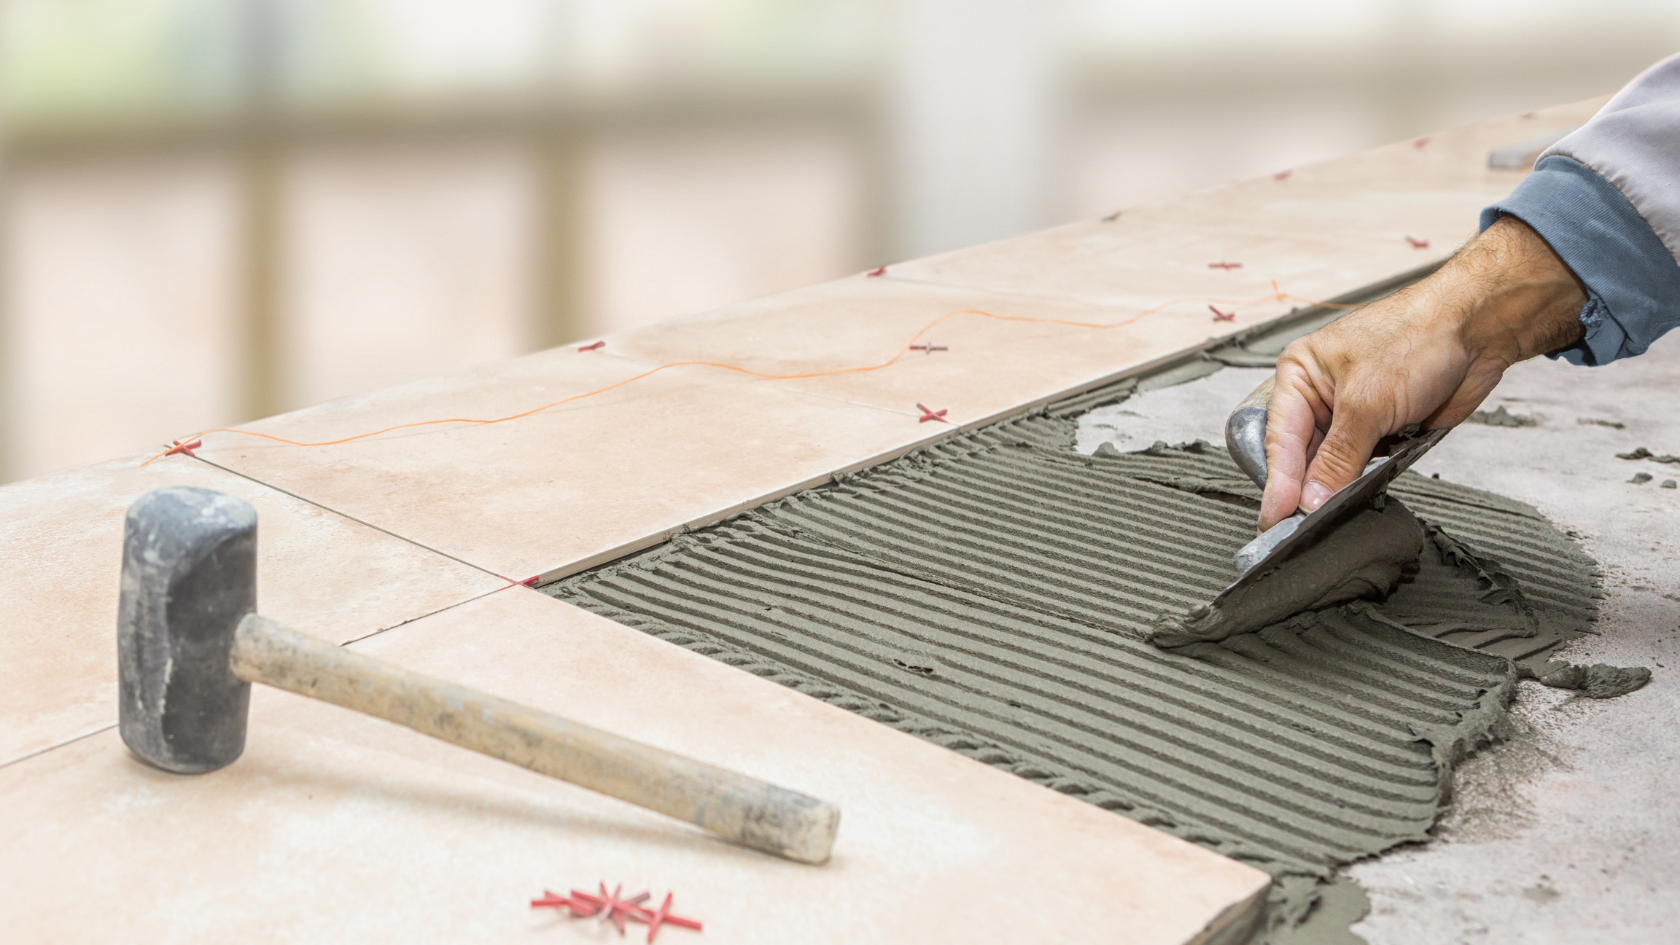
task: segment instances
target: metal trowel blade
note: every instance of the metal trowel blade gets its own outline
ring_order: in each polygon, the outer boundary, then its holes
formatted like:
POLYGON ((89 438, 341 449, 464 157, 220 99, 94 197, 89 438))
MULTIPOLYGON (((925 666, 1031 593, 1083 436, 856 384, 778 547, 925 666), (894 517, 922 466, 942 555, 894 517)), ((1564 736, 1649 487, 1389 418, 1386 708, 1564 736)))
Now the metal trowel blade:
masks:
POLYGON ((1287 560, 1294 551, 1365 506, 1370 499, 1383 492, 1394 479, 1443 438, 1448 430, 1435 430, 1409 438, 1393 449, 1388 456, 1373 459, 1355 481, 1335 493, 1313 512, 1299 513, 1275 525, 1249 543, 1234 556, 1241 576, 1213 599, 1216 605, 1275 570, 1287 560))

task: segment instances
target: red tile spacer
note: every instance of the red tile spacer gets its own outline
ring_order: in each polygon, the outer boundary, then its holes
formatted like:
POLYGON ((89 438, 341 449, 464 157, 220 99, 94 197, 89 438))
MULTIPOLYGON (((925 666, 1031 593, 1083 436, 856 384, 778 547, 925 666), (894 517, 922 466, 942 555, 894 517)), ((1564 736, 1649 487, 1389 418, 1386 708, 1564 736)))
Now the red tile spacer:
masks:
POLYGON ((1281 181, 1289 178, 1292 174, 1292 169, 1285 169, 1273 175, 1273 179, 1277 181, 1281 181))
POLYGON ((202 439, 196 439, 191 442, 183 444, 178 440, 172 441, 172 448, 165 452, 164 456, 179 454, 184 454, 190 457, 196 458, 196 454, 192 450, 202 447, 202 439))
POLYGON ((919 402, 915 405, 923 411, 923 415, 919 418, 919 422, 927 422, 931 420, 948 423, 944 416, 948 413, 948 408, 935 411, 919 402))
POLYGON ((622 884, 608 892, 603 881, 598 885, 599 893, 589 893, 574 889, 566 897, 545 889, 542 897, 531 900, 531 908, 550 908, 569 911, 572 918, 597 918, 603 922, 610 921, 623 937, 627 921, 643 923, 649 926, 647 942, 652 943, 661 927, 670 926, 702 931, 701 921, 672 914, 671 909, 674 894, 668 892, 658 910, 643 905, 651 896, 646 892, 622 898, 622 884))
POLYGON ((578 347, 577 350, 581 352, 597 350, 605 346, 606 342, 601 340, 588 345, 578 347))
POLYGON ((1234 321, 1235 315, 1235 311, 1227 312, 1223 312, 1213 305, 1209 304, 1208 308, 1213 312, 1213 321, 1222 321, 1227 322, 1234 321))
POLYGON ((651 945, 660 927, 667 924, 672 926, 699 931, 703 929, 700 921, 677 916, 670 912, 673 894, 668 892, 658 911, 639 908, 630 916, 633 920, 645 923, 649 928, 646 940, 651 945))
POLYGON ((536 575, 516 583, 522 586, 534 588, 542 575, 536 575))
POLYGON ((884 264, 875 269, 871 270, 866 273, 866 276, 871 277, 881 276, 886 274, 887 268, 884 264))
POLYGON ((1414 139, 1414 147, 1419 148, 1425 147, 1431 140, 1431 138, 1427 136, 1414 139))
MULTIPOLYGON (((599 905, 596 912, 605 920, 610 920, 622 936, 625 931, 625 919, 629 917, 633 918, 641 908, 639 904, 650 897, 650 893, 644 892, 626 899, 619 898, 622 888, 622 884, 616 886, 612 892, 608 893, 603 881, 599 885, 600 890, 599 905)), ((573 897, 578 895, 574 890, 573 897)))
POLYGON ((598 915, 602 909, 603 901, 600 897, 574 889, 570 893, 569 899, 574 917, 592 917, 598 915))
POLYGON ((1430 244, 1428 240, 1420 240, 1407 235, 1406 239, 1413 249, 1427 249, 1430 244))
POLYGON ((531 908, 548 908, 563 909, 575 912, 579 907, 570 898, 562 896, 545 889, 542 898, 531 900, 531 908))
POLYGON ((949 351, 948 347, 929 344, 911 345, 908 350, 918 351, 922 351, 928 354, 938 351, 949 351))
POLYGON ((1222 261, 1207 264, 1209 269, 1220 269, 1228 271, 1234 269, 1241 269, 1243 264, 1239 262, 1226 262, 1222 261))

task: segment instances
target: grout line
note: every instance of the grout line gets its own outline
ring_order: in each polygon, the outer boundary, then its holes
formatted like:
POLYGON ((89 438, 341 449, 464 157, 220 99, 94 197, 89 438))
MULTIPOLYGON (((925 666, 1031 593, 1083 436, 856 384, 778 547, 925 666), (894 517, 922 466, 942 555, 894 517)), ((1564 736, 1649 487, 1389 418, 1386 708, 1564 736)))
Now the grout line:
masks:
POLYGON ((193 458, 210 466, 298 500, 401 541, 483 573, 509 582, 509 586, 518 585, 517 581, 494 571, 362 519, 286 489, 202 457, 194 456, 193 458))
POLYGON ((23 762, 104 732, 117 727, 118 722, 111 722, 94 729, 11 759, 0 761, 0 769, 23 762))
POLYGON ((510 584, 466 598, 431 611, 408 618, 386 627, 379 628, 363 635, 340 643, 339 647, 348 647, 355 644, 389 632, 416 621, 427 618, 482 599, 520 585, 510 584))

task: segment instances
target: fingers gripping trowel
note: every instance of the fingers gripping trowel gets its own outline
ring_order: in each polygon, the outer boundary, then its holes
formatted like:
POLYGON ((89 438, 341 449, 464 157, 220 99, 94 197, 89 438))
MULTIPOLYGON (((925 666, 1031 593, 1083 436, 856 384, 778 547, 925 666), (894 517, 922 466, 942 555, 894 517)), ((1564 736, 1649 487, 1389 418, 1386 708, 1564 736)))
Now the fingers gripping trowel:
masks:
MULTIPOLYGON (((1392 481, 1446 435, 1446 429, 1400 437, 1385 455, 1373 458, 1356 480, 1332 495, 1315 511, 1297 511, 1250 542, 1233 556, 1240 576, 1207 605, 1193 608, 1184 619, 1163 619, 1149 637, 1162 646, 1177 646, 1252 631, 1305 609, 1335 602, 1325 598, 1324 587, 1344 589, 1342 600, 1352 599, 1362 588, 1339 580, 1370 562, 1405 555, 1409 544, 1420 544, 1405 522, 1378 523, 1373 507, 1392 481), (1351 556, 1327 549, 1311 553, 1332 530, 1357 517, 1377 526, 1361 533, 1359 546, 1351 556)), ((1270 377, 1234 409, 1226 423, 1227 448, 1234 462, 1263 489, 1267 478, 1265 439, 1268 409, 1275 383, 1270 377)))

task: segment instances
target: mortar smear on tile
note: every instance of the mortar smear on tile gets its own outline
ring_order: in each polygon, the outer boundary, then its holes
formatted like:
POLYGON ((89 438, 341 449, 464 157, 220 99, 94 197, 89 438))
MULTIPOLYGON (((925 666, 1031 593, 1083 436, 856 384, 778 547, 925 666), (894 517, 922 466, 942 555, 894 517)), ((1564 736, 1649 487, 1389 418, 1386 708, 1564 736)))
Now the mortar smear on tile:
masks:
POLYGON ((1258 493, 1222 452, 1202 445, 1083 456, 1074 451, 1071 415, 1103 399, 1092 396, 952 439, 544 588, 556 597, 1266 869, 1276 877, 1267 919, 1275 941, 1346 935, 1346 922, 1313 922, 1350 909, 1321 907, 1322 895, 1361 896, 1351 884, 1331 884, 1338 865, 1425 837, 1446 803, 1453 759, 1493 736, 1521 665, 1538 675, 1550 650, 1592 622, 1597 591, 1594 564, 1532 508, 1497 496, 1408 474, 1391 490, 1428 524, 1430 538, 1418 576, 1388 601, 1304 614, 1256 633, 1170 651, 1143 642, 1154 617, 1209 599, 1235 576, 1230 555, 1252 535, 1258 493))

